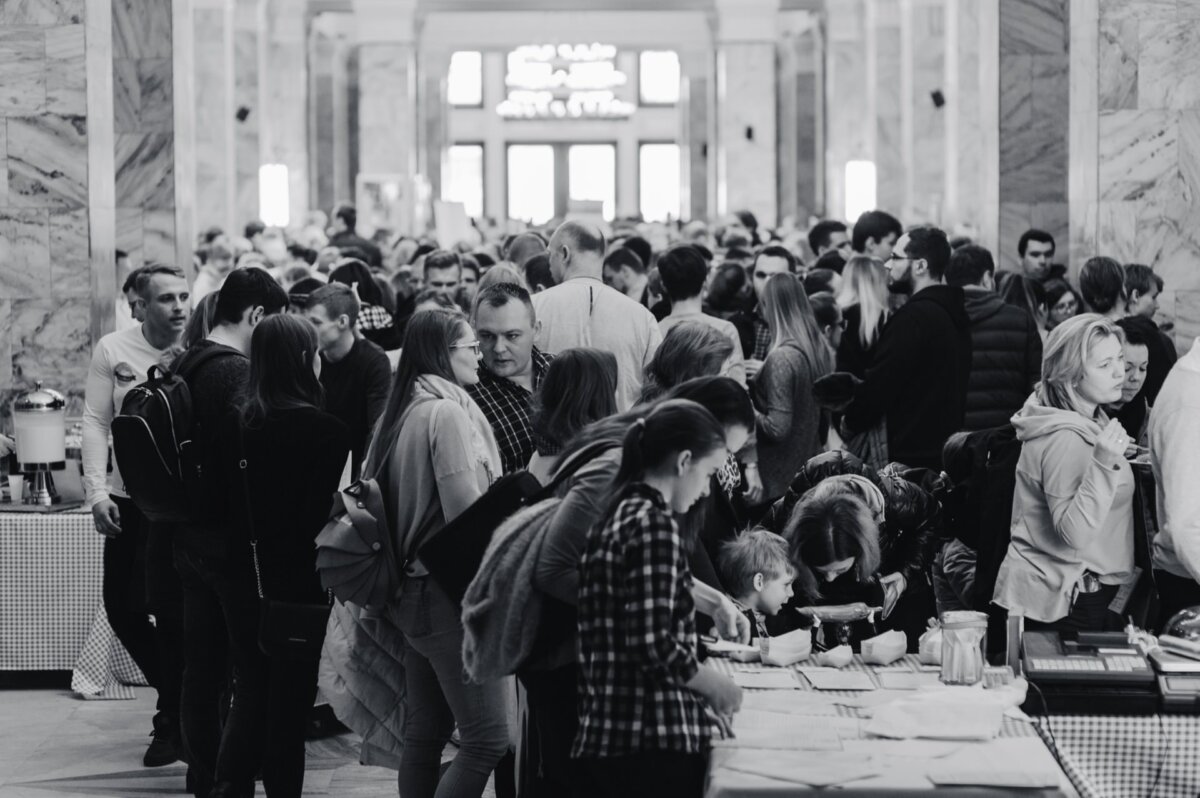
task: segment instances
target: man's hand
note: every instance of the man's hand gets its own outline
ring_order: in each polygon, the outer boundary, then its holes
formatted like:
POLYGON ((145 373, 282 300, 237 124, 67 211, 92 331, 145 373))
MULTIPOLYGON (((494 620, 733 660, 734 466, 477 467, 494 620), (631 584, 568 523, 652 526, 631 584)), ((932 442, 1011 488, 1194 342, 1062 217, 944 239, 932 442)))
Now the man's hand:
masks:
POLYGON ((744 493, 746 501, 749 505, 756 505, 763 500, 764 489, 759 470, 756 463, 751 463, 746 465, 744 472, 744 493))
POLYGON ((907 586, 906 580, 902 574, 897 572, 880 577, 880 584, 883 589, 884 597, 883 617, 887 618, 891 613, 899 599, 903 594, 907 586))
POLYGON ((108 537, 115 537, 121 533, 120 514, 116 504, 111 499, 105 499, 93 506, 92 513, 96 529, 99 533, 108 537))
POLYGON ((6 457, 15 451, 15 442, 13 439, 0 434, 0 457, 6 457))

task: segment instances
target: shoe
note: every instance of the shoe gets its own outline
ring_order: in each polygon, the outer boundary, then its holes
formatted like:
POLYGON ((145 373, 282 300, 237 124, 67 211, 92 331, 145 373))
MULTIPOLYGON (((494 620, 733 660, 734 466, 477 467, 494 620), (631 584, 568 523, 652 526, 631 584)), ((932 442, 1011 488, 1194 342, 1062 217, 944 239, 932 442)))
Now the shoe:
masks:
POLYGON ((160 767, 168 765, 180 760, 180 742, 177 726, 170 717, 162 713, 154 715, 153 724, 153 729, 150 735, 152 740, 145 753, 143 763, 145 767, 160 767))

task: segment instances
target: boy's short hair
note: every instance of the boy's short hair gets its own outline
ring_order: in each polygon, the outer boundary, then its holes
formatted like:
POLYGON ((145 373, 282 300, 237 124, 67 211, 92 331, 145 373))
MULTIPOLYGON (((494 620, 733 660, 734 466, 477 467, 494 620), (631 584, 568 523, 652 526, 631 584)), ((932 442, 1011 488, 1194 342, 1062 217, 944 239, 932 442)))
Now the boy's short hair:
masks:
POLYGON ((755 590, 753 580, 756 573, 762 573, 766 579, 774 579, 786 574, 795 574, 795 569, 789 558, 788 542, 781 536, 761 527, 755 527, 740 534, 733 540, 723 544, 718 555, 718 571, 723 584, 733 597, 742 597, 755 590))
POLYGON ((360 310, 358 297, 350 286, 340 283, 328 283, 321 286, 310 293, 305 306, 307 310, 319 306, 324 308, 326 316, 331 320, 336 320, 343 315, 347 316, 351 329, 357 325, 360 310))

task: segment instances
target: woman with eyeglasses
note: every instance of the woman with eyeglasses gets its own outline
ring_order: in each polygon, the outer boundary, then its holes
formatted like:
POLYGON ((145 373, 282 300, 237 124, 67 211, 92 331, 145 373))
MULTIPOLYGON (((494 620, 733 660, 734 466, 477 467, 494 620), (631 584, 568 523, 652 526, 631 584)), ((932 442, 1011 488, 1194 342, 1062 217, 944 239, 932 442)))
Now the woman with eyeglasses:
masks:
POLYGON ((408 562, 398 597, 385 608, 388 618, 402 634, 407 708, 398 781, 401 796, 412 798, 475 798, 483 792, 491 773, 508 748, 505 687, 502 682, 474 683, 463 678, 463 635, 459 605, 442 590, 415 555, 419 545, 474 503, 501 472, 500 457, 491 426, 463 387, 478 382, 479 342, 463 314, 455 311, 431 310, 416 312, 409 321, 390 396, 362 470, 379 481, 396 542, 399 562, 408 562), (460 748, 447 772, 439 778, 440 757, 456 724, 461 736, 460 748))

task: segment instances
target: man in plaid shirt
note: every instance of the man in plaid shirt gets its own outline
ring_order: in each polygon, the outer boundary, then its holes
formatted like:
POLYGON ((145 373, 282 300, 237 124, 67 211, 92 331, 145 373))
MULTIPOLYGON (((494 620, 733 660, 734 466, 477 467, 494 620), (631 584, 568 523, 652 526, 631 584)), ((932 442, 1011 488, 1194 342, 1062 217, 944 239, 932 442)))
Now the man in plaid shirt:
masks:
POLYGON ((756 375, 769 351, 772 340, 768 322, 762 315, 763 310, 762 295, 768 280, 776 274, 786 273, 797 274, 798 263, 794 255, 782 246, 766 246, 756 254, 751 274, 756 303, 750 310, 738 313, 731 320, 737 328, 741 337, 747 377, 752 378, 756 375))
POLYGON ((479 369, 479 383, 467 387, 467 391, 480 407, 491 425, 499 447, 504 474, 512 473, 526 467, 535 450, 530 414, 532 397, 545 374, 552 356, 544 354, 534 346, 537 326, 529 293, 518 284, 496 283, 478 294, 474 323, 484 359, 479 369))

